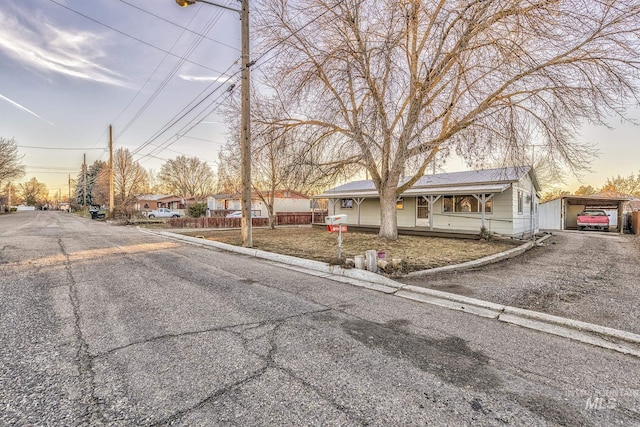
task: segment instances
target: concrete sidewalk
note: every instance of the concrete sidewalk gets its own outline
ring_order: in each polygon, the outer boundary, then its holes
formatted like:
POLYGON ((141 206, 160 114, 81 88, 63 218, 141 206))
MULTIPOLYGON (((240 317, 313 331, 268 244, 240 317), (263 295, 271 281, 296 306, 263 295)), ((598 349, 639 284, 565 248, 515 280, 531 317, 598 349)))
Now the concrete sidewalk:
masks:
MULTIPOLYGON (((464 312, 552 334, 623 353, 640 357, 640 335, 624 331, 529 310, 494 303, 445 292, 400 283, 384 276, 364 270, 348 269, 320 262, 212 241, 171 232, 140 229, 142 231, 191 244, 218 249, 255 257, 277 263, 286 268, 344 283, 365 288, 395 296, 464 312)), ((452 271, 475 267, 517 256, 534 246, 537 242, 528 242, 516 248, 494 255, 462 264, 418 272, 413 275, 426 275, 446 271, 452 271)))

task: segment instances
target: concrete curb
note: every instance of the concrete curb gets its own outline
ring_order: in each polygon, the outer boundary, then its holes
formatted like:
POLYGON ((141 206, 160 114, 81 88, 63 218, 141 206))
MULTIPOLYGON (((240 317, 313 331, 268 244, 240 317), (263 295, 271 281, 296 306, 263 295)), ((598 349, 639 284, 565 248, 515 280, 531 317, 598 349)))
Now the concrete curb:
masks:
POLYGON ((419 277, 436 274, 444 272, 458 271, 481 266, 515 257, 523 253, 552 236, 548 234, 535 241, 529 241, 515 248, 496 254, 470 261, 454 265, 433 268, 431 269, 413 272, 407 274, 406 277, 419 277))
MULTIPOLYGON (((250 248, 246 248, 184 235, 172 232, 147 230, 140 228, 141 231, 192 244, 224 250, 263 259, 277 263, 286 268, 324 278, 416 301, 476 315, 563 337, 626 354, 640 357, 640 335, 590 323, 568 319, 539 312, 494 303, 440 291, 400 283, 386 277, 365 270, 347 269, 327 263, 272 253, 250 248)), ((514 257, 522 253, 550 237, 548 234, 535 242, 530 242, 513 249, 477 260, 457 265, 433 269, 437 272, 454 271, 483 265, 514 257)))
POLYGON ((271 261, 301 268, 320 272, 328 275, 339 276, 375 284, 381 286, 376 286, 376 290, 385 289, 386 293, 393 293, 400 288, 404 287, 405 285, 383 276, 365 270, 345 269, 339 266, 317 261, 309 260, 292 256, 272 253, 251 248, 246 248, 208 240, 165 231, 155 232, 151 231, 151 233, 158 234, 168 238, 184 241, 199 245, 213 247, 227 251, 238 253, 271 261))

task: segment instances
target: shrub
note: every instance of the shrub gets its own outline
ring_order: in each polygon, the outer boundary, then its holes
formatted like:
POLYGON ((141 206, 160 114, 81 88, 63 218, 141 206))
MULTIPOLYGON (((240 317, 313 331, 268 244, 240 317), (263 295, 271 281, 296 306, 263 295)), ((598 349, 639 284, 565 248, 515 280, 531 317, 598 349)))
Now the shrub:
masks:
POLYGON ((207 207, 206 203, 195 203, 188 208, 188 213, 190 217, 198 218, 204 216, 205 216, 207 207))

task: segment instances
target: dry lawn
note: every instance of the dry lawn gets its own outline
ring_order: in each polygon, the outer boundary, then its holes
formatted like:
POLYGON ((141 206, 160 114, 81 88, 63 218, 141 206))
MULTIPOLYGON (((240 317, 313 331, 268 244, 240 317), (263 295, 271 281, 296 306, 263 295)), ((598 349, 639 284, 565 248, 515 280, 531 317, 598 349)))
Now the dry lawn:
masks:
MULTIPOLYGON (((406 272, 414 271, 460 263, 472 260, 513 248, 522 242, 514 240, 492 240, 488 241, 410 236, 400 236, 397 241, 389 241, 378 238, 376 234, 353 232, 343 233, 342 258, 352 258, 356 255, 364 255, 366 250, 384 250, 388 259, 399 258, 406 262, 406 272)), ((253 247, 261 250, 331 263, 337 262, 337 233, 328 233, 326 229, 314 227, 279 227, 274 230, 258 228, 253 228, 253 247)), ((240 230, 202 230, 188 233, 193 236, 202 236, 208 239, 235 245, 241 245, 240 230)))

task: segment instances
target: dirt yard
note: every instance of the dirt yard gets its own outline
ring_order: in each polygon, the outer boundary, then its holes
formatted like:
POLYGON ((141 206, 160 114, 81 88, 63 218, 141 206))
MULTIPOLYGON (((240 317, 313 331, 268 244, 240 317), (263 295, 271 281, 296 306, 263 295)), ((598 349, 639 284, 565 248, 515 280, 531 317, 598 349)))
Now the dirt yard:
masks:
MULTIPOLYGON (((352 258, 356 255, 364 255, 367 250, 385 251, 387 259, 399 258, 406 262, 406 272, 420 270, 459 263, 476 259, 512 248, 524 242, 514 240, 492 240, 488 241, 478 240, 437 238, 413 236, 400 236, 397 241, 389 241, 378 238, 376 234, 356 232, 343 233, 342 258, 352 258)), ((325 228, 309 227, 279 227, 274 230, 258 228, 253 228, 253 247, 261 250, 331 263, 337 263, 338 246, 337 239, 339 233, 328 233, 325 228)), ((241 246, 240 230, 218 230, 210 231, 198 230, 187 234, 194 236, 202 236, 208 239, 241 246)))

